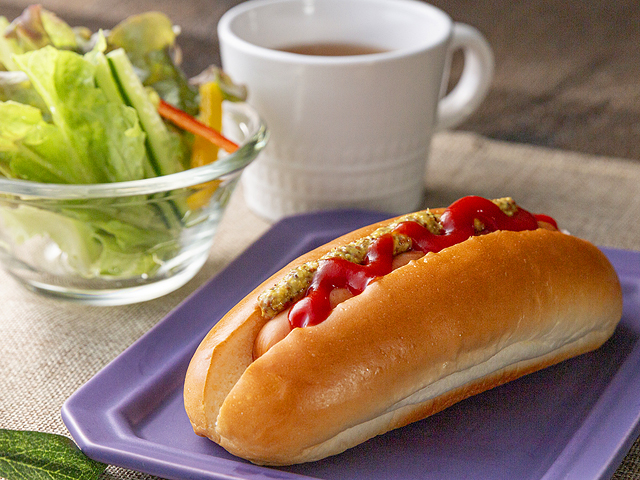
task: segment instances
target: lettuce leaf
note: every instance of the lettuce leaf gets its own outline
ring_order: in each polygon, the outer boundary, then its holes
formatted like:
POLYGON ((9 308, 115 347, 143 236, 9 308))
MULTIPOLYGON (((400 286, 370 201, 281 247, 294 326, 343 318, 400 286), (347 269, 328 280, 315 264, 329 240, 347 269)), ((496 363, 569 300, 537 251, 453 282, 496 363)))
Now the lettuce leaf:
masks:
MULTIPOLYGON (((46 121, 40 108, 10 100, 0 103, 0 172, 7 177, 49 183, 91 184, 129 181, 157 175, 150 166, 148 138, 136 109, 126 104, 119 92, 121 79, 114 79, 102 46, 98 44, 94 50, 84 55, 48 46, 13 57, 17 66, 25 75, 50 115, 50 121, 46 121)), ((68 267, 85 277, 92 278, 99 275, 115 277, 153 274, 179 247, 178 242, 181 219, 176 216, 178 210, 163 205, 161 200, 153 204, 151 198, 127 198, 108 200, 79 200, 68 205, 48 205, 45 209, 23 206, 3 210, 1 215, 7 228, 11 229, 16 243, 35 237, 50 238, 58 245, 68 267)), ((174 162, 176 171, 182 168, 181 150, 173 148, 163 152, 167 163, 174 162)), ((139 80, 134 76, 127 79, 143 97, 137 101, 153 109, 139 80)), ((173 134, 167 131, 165 124, 158 124, 167 143, 173 134)), ((160 134, 152 131, 152 138, 160 134)))
POLYGON ((10 58, 6 53, 18 54, 39 49, 49 45, 61 49, 71 50, 80 52, 88 42, 91 33, 85 28, 73 28, 53 13, 45 9, 40 5, 36 4, 26 7, 21 15, 9 24, 6 20, 0 22, 4 34, 0 40, 0 58, 6 70, 15 70, 10 58))
POLYGON ((68 160, 73 157, 73 151, 59 129, 53 125, 43 121, 41 111, 37 108, 10 101, 0 103, 0 115, 3 120, 0 124, 0 168, 6 177, 51 183, 80 183, 86 178, 83 171, 75 164, 68 160))
MULTIPOLYGON (((108 32, 91 32, 81 27, 72 27, 50 12, 37 5, 29 7, 10 24, 4 17, 0 19, 0 99, 0 176, 46 183, 88 184, 130 181, 182 171, 188 164, 191 136, 164 123, 157 113, 157 97, 161 98, 193 114, 198 113, 198 89, 190 84, 178 66, 179 50, 175 42, 178 31, 164 14, 153 12, 130 17, 108 32)), ((0 216, 14 243, 26 242, 31 238, 48 238, 57 244, 68 268, 87 278, 98 276, 120 278, 134 275, 147 276, 166 266, 166 261, 179 251, 181 234, 188 211, 184 196, 150 196, 142 198, 73 200, 63 203, 44 202, 37 206, 16 205, 9 198, 0 210, 0 216)))
MULTIPOLYGON (((23 53, 15 39, 8 37, 5 35, 0 35, 0 70, 15 70, 16 68, 11 57, 14 54, 19 53, 23 53)), ((5 32, 7 31, 10 25, 9 21, 4 16, 0 16, 0 31, 5 32)))
POLYGON ((126 208, 118 212, 116 207, 93 208, 85 202, 80 201, 73 207, 62 208, 58 211, 50 206, 46 208, 39 208, 28 205, 0 209, 0 218, 3 224, 12 234, 12 242, 19 245, 33 238, 51 239, 59 248, 60 262, 65 264, 68 270, 76 273, 85 278, 110 277, 149 276, 162 267, 165 258, 171 258, 179 248, 179 231, 166 228, 160 214, 150 206, 142 205, 136 211, 139 215, 132 219, 126 214, 119 217, 117 213, 127 212, 126 208))
MULTIPOLYGON (((68 170, 73 169, 76 173, 58 183, 101 183, 143 179, 143 166, 146 160, 145 135, 139 124, 137 113, 131 107, 109 101, 103 91, 95 85, 95 65, 77 53, 57 49, 48 46, 41 49, 14 57, 16 64, 25 73, 51 113, 52 125, 60 142, 56 142, 51 150, 40 152, 50 158, 60 157, 57 149, 62 145, 68 170)), ((35 178, 29 179, 43 181, 35 178)))

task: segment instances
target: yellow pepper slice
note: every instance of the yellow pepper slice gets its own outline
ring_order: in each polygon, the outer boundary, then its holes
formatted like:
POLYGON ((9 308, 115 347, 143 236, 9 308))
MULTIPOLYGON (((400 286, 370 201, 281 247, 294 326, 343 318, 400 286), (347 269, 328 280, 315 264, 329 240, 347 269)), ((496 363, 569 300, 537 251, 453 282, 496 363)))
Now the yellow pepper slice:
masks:
MULTIPOLYGON (((199 120, 206 125, 218 131, 222 131, 222 102, 223 98, 222 93, 217 83, 213 82, 208 82, 203 84, 199 87, 200 99, 200 107, 199 120)), ((194 138, 191 159, 191 167, 193 168, 205 165, 216 160, 218 156, 219 147, 199 135, 194 138)))
MULTIPOLYGON (((200 99, 200 107, 199 120, 206 125, 218 131, 222 131, 222 103, 223 97, 222 92, 216 82, 208 82, 203 84, 199 87, 200 99)), ((219 147, 203 137, 196 135, 194 139, 190 163, 191 168, 199 167, 215 161, 218 157, 219 147)), ((206 205, 209 200, 219 185, 220 181, 216 180, 198 186, 199 190, 188 197, 187 202, 190 209, 194 210, 206 205)))

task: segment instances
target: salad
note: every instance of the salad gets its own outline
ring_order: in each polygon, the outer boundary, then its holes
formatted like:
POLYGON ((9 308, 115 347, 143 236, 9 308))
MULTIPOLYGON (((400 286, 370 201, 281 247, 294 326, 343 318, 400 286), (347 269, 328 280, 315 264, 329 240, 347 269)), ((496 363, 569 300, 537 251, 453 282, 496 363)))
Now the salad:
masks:
MULTIPOLYGON (((220 135, 223 100, 243 101, 247 93, 214 66, 194 79, 188 80, 179 66, 178 30, 163 13, 150 12, 128 18, 110 30, 93 32, 83 27, 72 27, 51 12, 34 4, 12 21, 0 16, 0 103, 0 178, 59 184, 92 184, 133 181, 165 175, 204 165, 235 149, 237 145, 220 135)), ((15 242, 23 242, 35 236, 49 237, 59 246, 70 268, 84 277, 150 275, 181 246, 176 241, 177 234, 192 218, 191 212, 204 205, 218 186, 213 183, 193 196, 152 204, 142 202, 135 213, 118 205, 116 198, 102 204, 79 199, 44 209, 22 204, 0 209, 0 220, 15 242)))

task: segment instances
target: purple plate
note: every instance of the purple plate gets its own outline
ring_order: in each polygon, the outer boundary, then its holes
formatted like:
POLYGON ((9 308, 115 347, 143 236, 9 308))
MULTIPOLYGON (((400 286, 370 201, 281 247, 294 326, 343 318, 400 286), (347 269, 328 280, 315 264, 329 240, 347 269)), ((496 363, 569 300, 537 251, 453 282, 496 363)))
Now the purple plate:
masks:
POLYGON ((371 479, 546 479, 609 479, 640 432, 640 252, 603 249, 619 272, 624 290, 624 317, 612 338, 599 350, 570 360, 466 400, 432 417, 373 439, 342 454, 318 462, 283 468, 258 467, 231 455, 213 443, 194 434, 184 410, 182 399, 183 378, 190 358, 200 342, 216 321, 260 282, 300 254, 353 229, 386 218, 383 214, 353 211, 301 215, 276 223, 268 232, 213 279, 209 281, 69 398, 62 408, 63 421, 82 450, 95 460, 171 479, 371 479))

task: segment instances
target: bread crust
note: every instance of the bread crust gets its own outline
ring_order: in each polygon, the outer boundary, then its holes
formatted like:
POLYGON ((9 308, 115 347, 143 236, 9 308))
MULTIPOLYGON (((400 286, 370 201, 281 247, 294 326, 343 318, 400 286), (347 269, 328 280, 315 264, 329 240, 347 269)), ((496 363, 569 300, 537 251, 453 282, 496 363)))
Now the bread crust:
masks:
POLYGON ((212 439, 234 454, 258 464, 283 465, 316 460, 340 452, 377 435, 431 415, 467 397, 600 346, 613 333, 622 313, 622 295, 617 275, 604 255, 590 243, 556 231, 542 229, 522 232, 501 231, 479 236, 407 264, 372 283, 364 292, 339 305, 326 320, 317 326, 296 329, 257 360, 251 361, 253 341, 265 322, 257 303, 258 294, 281 278, 293 267, 319 257, 334 247, 367 235, 387 221, 357 230, 297 259, 253 291, 212 329, 195 353, 185 379, 185 406, 195 432, 212 439))

